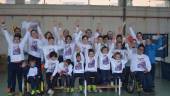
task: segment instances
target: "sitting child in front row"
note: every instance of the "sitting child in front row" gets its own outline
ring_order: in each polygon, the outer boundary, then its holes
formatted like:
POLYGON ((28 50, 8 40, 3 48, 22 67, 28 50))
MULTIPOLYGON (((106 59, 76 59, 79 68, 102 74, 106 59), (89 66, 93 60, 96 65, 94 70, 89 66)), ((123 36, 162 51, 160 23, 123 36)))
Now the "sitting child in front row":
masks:
POLYGON ((118 79, 116 78, 120 78, 122 82, 122 77, 123 69, 125 68, 125 64, 126 64, 128 60, 125 58, 123 60, 121 53, 119 52, 115 52, 117 53, 114 53, 111 59, 111 65, 112 75, 115 81, 116 80, 118 79))
POLYGON ((27 76, 28 83, 30 83, 32 91, 31 90, 31 95, 34 95, 36 93, 40 93, 40 90, 39 92, 38 88, 40 77, 40 72, 39 72, 37 67, 35 66, 36 64, 35 65, 36 61, 33 59, 29 61, 30 65, 30 68, 29 66, 27 73, 28 71, 27 76))
POLYGON ((85 62, 83 54, 80 52, 75 52, 74 57, 74 61, 73 74, 71 86, 72 88, 71 87, 71 92, 74 92, 74 86, 76 78, 79 78, 79 90, 82 91, 83 91, 83 87, 84 77, 84 62, 85 64, 84 60, 85 62))
POLYGON ((96 92, 97 91, 96 88, 97 74, 97 67, 98 61, 97 63, 98 59, 98 54, 96 53, 95 52, 93 49, 89 49, 88 52, 85 53, 85 60, 86 58, 85 67, 85 78, 87 81, 87 89, 90 93, 92 91, 96 92))
POLYGON ((59 67, 58 54, 54 51, 53 51, 49 54, 49 58, 51 59, 48 60, 47 65, 45 65, 46 72, 46 76, 47 88, 48 91, 46 92, 50 95, 53 95, 54 93, 53 88, 56 84, 55 80, 58 78, 58 65, 59 67))
POLYGON ((62 79, 61 80, 62 87, 64 85, 64 81, 66 81, 66 87, 67 87, 66 91, 69 92, 71 91, 71 83, 72 73, 73 69, 72 71, 73 65, 72 67, 71 60, 70 59, 66 59, 66 61, 65 59, 63 63, 62 61, 59 65, 59 74, 62 79))

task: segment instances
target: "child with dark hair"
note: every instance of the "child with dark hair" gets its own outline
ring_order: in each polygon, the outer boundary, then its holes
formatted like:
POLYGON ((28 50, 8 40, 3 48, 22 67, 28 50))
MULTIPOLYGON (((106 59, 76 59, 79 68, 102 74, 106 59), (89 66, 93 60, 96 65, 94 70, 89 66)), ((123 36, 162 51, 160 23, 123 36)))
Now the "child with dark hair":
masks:
POLYGON ((28 61, 32 59, 35 59, 36 61, 36 66, 37 66, 39 70, 41 70, 42 56, 43 58, 42 53, 42 52, 41 48, 44 42, 45 43, 46 43, 45 39, 39 26, 37 26, 36 29, 30 29, 32 28, 26 30, 29 31, 30 31, 30 35, 28 41, 28 61))
POLYGON ((62 83, 61 86, 64 86, 64 81, 66 81, 66 87, 67 87, 66 91, 69 92, 71 91, 71 83, 72 75, 73 67, 71 63, 71 60, 69 59, 67 59, 65 60, 59 64, 59 74, 62 79, 60 80, 62 80, 61 83, 62 83))
POLYGON ((141 44, 145 45, 145 39, 144 41, 142 32, 137 32, 136 36, 138 45, 141 44))
POLYGON ((35 95, 35 93, 40 93, 39 89, 38 91, 38 87, 40 80, 40 73, 37 67, 35 66, 36 64, 35 65, 36 61, 33 59, 29 61, 30 66, 29 67, 27 73, 27 79, 31 86, 32 92, 31 90, 31 95, 35 95))
POLYGON ((47 31, 44 35, 45 39, 47 39, 47 40, 51 37, 53 37, 53 34, 49 31, 47 31))
POLYGON ((89 51, 87 50, 93 47, 89 44, 88 38, 89 40, 88 36, 84 35, 82 37, 82 42, 78 42, 77 46, 78 45, 79 48, 80 46, 81 51, 83 54, 84 55, 86 54, 84 53, 89 51))
POLYGON ((11 79, 10 83, 11 83, 9 87, 10 87, 10 90, 9 94, 13 93, 12 94, 15 92, 16 80, 17 77, 19 89, 20 93, 21 96, 22 92, 22 65, 24 58, 24 47, 28 38, 30 33, 28 32, 27 32, 22 40, 21 39, 21 35, 16 34, 13 36, 13 40, 11 40, 9 33, 6 29, 7 28, 1 28, 1 32, 2 31, 4 35, 6 40, 7 40, 8 46, 9 47, 8 50, 10 58, 10 70, 9 70, 10 72, 8 73, 12 73, 8 76, 10 76, 9 78, 11 79))
POLYGON ((54 94, 53 87, 54 89, 55 81, 58 77, 58 69, 59 71, 58 67, 59 69, 58 65, 59 67, 58 55, 55 51, 51 51, 53 52, 50 52, 49 57, 50 58, 45 66, 44 66, 46 70, 46 79, 48 92, 47 93, 51 95, 54 94))
POLYGON ((74 88, 73 88, 75 83, 75 79, 79 77, 80 78, 79 81, 79 90, 82 91, 83 91, 83 87, 84 77, 84 64, 85 62, 83 54, 79 51, 78 51, 74 53, 73 58, 74 60, 72 61, 74 61, 73 74, 72 87, 71 85, 72 89, 71 87, 71 92, 74 92, 74 88))
MULTIPOLYGON (((43 46, 42 49, 44 57, 45 63, 45 67, 47 65, 48 61, 50 58, 49 57, 50 53, 54 51, 54 52, 59 53, 60 50, 64 48, 63 47, 58 45, 59 44, 55 44, 55 40, 54 37, 49 37, 48 40, 48 45, 43 46)), ((60 60, 59 61, 60 63, 60 60)))
POLYGON ((101 48, 101 44, 99 44, 95 47, 97 47, 96 51, 97 49, 97 53, 99 57, 99 68, 101 73, 102 79, 102 84, 106 85, 109 84, 110 80, 109 81, 110 72, 110 68, 111 70, 110 65, 110 58, 112 54, 112 51, 114 47, 114 46, 113 42, 112 45, 110 49, 109 48, 105 46, 101 48))
POLYGON ((67 35, 65 38, 65 43, 62 45, 64 49, 63 52, 63 58, 64 60, 69 59, 73 60, 72 59, 72 56, 74 52, 75 44, 72 40, 72 39, 71 35, 67 35))
POLYGON ((127 62, 128 61, 127 58, 122 58, 122 56, 120 52, 115 52, 117 53, 114 53, 111 59, 111 65, 112 75, 114 79, 120 78, 122 81, 122 77, 123 73, 122 75, 123 72, 124 67, 125 69, 125 65, 127 62))
POLYGON ((103 38, 103 42, 105 47, 106 45, 109 49, 110 47, 110 46, 109 42, 110 44, 108 35, 104 35, 103 38))
POLYGON ((87 81, 87 89, 89 92, 92 91, 96 92, 96 88, 97 74, 97 70, 98 58, 98 54, 95 54, 95 51, 93 49, 89 49, 88 52, 85 53, 85 60, 86 58, 85 65, 85 77, 87 81), (92 78, 94 79, 91 79, 92 78))
POLYGON ((137 53, 131 55, 133 56, 130 57, 131 63, 130 68, 131 72, 133 72, 136 78, 142 86, 143 89, 146 90, 150 87, 150 85, 145 83, 144 82, 144 78, 145 74, 149 73, 151 69, 151 64, 148 56, 144 54, 144 52, 145 46, 142 44, 140 44, 137 49, 137 53))
POLYGON ((15 35, 16 34, 20 34, 21 36, 21 29, 19 27, 15 27, 14 30, 15 35))
POLYGON ((123 46, 122 42, 116 42, 116 44, 114 45, 116 45, 113 51, 113 53, 120 52, 122 56, 123 60, 125 58, 128 58, 126 57, 130 54, 128 54, 128 50, 124 49, 123 46))

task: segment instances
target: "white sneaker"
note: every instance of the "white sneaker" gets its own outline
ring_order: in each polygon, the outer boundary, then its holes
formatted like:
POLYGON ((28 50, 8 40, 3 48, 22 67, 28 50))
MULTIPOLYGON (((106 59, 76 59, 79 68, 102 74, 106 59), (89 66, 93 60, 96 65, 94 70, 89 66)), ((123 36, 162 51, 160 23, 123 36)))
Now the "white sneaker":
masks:
POLYGON ((99 93, 103 92, 102 89, 99 89, 99 93))
POLYGON ((54 93, 55 92, 51 89, 49 89, 47 93, 50 95, 53 95, 54 93))

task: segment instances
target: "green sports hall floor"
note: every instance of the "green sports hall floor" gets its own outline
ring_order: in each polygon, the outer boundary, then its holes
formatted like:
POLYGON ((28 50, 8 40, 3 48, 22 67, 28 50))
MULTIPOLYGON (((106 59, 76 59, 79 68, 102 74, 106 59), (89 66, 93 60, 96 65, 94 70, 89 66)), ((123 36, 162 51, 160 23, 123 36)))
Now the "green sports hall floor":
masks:
MULTIPOLYGON (((155 94, 153 95, 147 95, 148 96, 170 96, 170 81, 165 80, 157 78, 156 79, 155 90, 155 94)), ((6 80, 6 74, 0 74, 0 96, 7 96, 5 89, 6 89, 6 83, 7 85, 6 80)), ((91 93, 86 96, 119 96, 113 91, 104 91, 106 92, 98 93, 91 93)), ((53 96, 84 96, 83 94, 75 93, 71 94, 65 93, 58 93, 58 92, 53 96)), ((135 94, 129 94, 124 91, 123 92, 121 96, 138 96, 135 94)), ((145 95, 143 95, 143 96, 147 96, 145 95)))

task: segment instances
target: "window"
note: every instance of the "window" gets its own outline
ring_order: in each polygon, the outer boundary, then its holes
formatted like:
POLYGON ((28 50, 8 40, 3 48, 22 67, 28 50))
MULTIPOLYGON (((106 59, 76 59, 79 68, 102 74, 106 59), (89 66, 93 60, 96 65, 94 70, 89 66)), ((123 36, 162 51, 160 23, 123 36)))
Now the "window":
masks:
MULTIPOLYGON (((25 0, 25 5, 26 4, 49 4, 64 5, 97 5, 112 6, 116 6, 121 5, 121 2, 125 0, 25 0)), ((170 0, 127 0, 127 6, 136 6, 151 7, 170 7, 170 0)), ((19 2, 20 4, 24 4, 24 2, 23 2, 24 0, 0 0, 0 4, 14 4, 19 2)))
POLYGON ((15 0, 0 0, 0 4, 15 4, 15 0))
POLYGON ((142 6, 155 7, 169 7, 170 3, 170 0, 133 0, 132 2, 132 6, 142 6))
POLYGON ((118 5, 118 0, 26 0, 26 2, 25 0, 26 4, 55 4, 70 5, 118 5))

